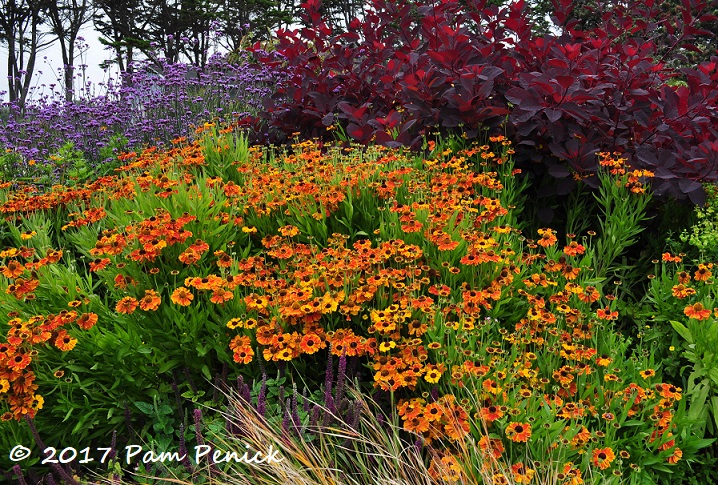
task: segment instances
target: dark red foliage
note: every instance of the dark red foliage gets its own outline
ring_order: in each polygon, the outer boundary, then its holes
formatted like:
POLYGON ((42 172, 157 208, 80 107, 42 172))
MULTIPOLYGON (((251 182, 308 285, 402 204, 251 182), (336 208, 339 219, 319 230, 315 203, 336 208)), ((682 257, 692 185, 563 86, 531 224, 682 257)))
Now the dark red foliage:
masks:
POLYGON ((278 30, 276 52, 268 53, 254 49, 260 62, 288 75, 265 106, 268 124, 286 134, 326 137, 328 126, 339 123, 355 141, 419 147, 423 135, 461 130, 473 139, 482 128, 505 128, 517 144, 517 157, 537 161, 550 173, 571 185, 571 172, 586 176, 597 170, 597 151, 621 151, 634 166, 656 171, 656 192, 701 201, 700 181, 718 180, 717 136, 718 122, 718 56, 694 69, 672 70, 667 65, 685 49, 694 49, 690 42, 694 36, 708 34, 695 26, 715 18, 703 14, 708 0, 684 0, 680 18, 663 18, 653 1, 645 0, 604 13, 602 25, 589 31, 578 31, 570 17, 571 0, 555 0, 555 23, 561 27, 561 34, 536 37, 532 33, 523 0, 501 8, 482 0, 438 0, 433 5, 395 0, 373 0, 363 20, 355 19, 346 33, 334 34, 320 16, 320 0, 304 2, 306 27, 295 31, 278 30), (667 83, 678 76, 688 84, 677 88, 667 83))

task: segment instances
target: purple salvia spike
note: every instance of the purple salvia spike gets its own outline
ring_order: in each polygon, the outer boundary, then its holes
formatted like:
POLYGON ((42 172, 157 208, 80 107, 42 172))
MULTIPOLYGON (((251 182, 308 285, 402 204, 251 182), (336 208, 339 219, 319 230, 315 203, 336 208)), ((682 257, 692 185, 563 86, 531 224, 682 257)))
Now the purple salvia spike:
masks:
POLYGON ((195 436, 197 441, 198 445, 203 445, 204 441, 201 432, 201 423, 202 413, 200 409, 195 409, 193 413, 194 421, 195 436))
POLYGON ((311 412, 309 424, 309 428, 312 430, 315 430, 318 424, 319 419, 319 415, 321 411, 321 409, 319 405, 314 405, 311 412))
POLYGON ((193 467, 188 457, 189 453, 186 446, 186 442, 184 424, 180 424, 179 454, 183 457, 181 462, 186 469, 190 472, 193 472, 193 467))
POLYGON ((250 387, 246 384, 244 384, 242 392, 242 396, 246 404, 249 405, 251 401, 251 392, 250 387))
POLYGON ((128 404, 125 400, 124 404, 125 408, 125 423, 131 437, 134 433, 134 430, 131 423, 131 412, 128 404))
POLYGON ((297 398, 298 394, 296 384, 293 384, 293 393, 291 401, 291 414, 293 425, 299 436, 299 433, 301 425, 301 420, 299 416, 298 409, 298 400, 297 398))
POLYGON ((291 417, 291 399, 287 397, 284 409, 284 415, 282 421, 282 431, 285 436, 289 436, 291 417))
MULTIPOLYGON (((68 483, 72 485, 79 485, 67 472, 63 467, 56 463, 50 465, 52 470, 57 473, 60 477, 68 483)), ((36 443, 41 450, 45 450, 46 447, 41 438, 34 424, 33 419, 26 415, 25 418, 29 426, 34 439, 36 443)))
POLYGON ((343 353, 339 360, 337 376, 337 382, 335 390, 335 402, 341 402, 343 398, 345 381, 346 375, 347 361, 346 352, 343 353))
POLYGON ((21 466, 16 464, 17 465, 14 465, 12 469, 15 474, 17 475, 18 483, 21 485, 27 485, 27 482, 25 481, 21 466))
POLYGON ((110 445, 111 450, 109 456, 110 460, 115 458, 117 454, 116 443, 117 434, 116 430, 114 431, 113 432, 111 442, 111 447, 110 445))
POLYGON ((336 408, 335 406, 333 397, 329 394, 327 402, 326 401, 325 405, 328 411, 329 412, 325 412, 322 423, 322 426, 326 427, 331 423, 336 412, 336 408))
POLYGON ((363 402, 360 400, 354 403, 354 412, 351 421, 350 425, 353 430, 358 430, 359 426, 362 409, 363 402))
POLYGON ((308 391, 306 387, 304 387, 303 390, 302 394, 303 406, 302 405, 304 413, 309 413, 311 408, 311 403, 309 402, 308 395, 308 391))
POLYGON ((258 396, 257 409, 258 414, 263 418, 267 417, 266 416, 266 395, 267 389, 266 378, 266 374, 263 374, 262 381, 260 389, 258 396))
POLYGON ((329 346, 327 365, 326 367, 325 384, 325 404, 329 405, 328 404, 331 394, 333 379, 333 360, 331 350, 331 343, 329 346))

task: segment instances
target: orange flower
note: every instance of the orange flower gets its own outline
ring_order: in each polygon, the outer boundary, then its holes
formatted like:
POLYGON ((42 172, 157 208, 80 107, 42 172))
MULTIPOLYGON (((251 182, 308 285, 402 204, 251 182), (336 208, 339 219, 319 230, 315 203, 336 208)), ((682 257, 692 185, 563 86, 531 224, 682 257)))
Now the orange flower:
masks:
POLYGON ((668 457, 667 461, 671 464, 675 464, 676 463, 681 459, 683 454, 681 449, 676 447, 672 455, 668 457))
POLYGON ((581 485, 585 482, 582 479, 582 474, 579 468, 573 466, 573 462, 569 462, 564 465, 563 472, 566 477, 566 481, 564 483, 567 485, 581 485))
POLYGON ((313 354, 326 347, 326 343, 315 333, 306 333, 302 338, 299 345, 303 353, 308 354, 313 354))
POLYGON ((564 247, 564 253, 569 256, 575 256, 584 254, 585 248, 583 245, 579 244, 575 241, 571 241, 569 245, 564 247))
POLYGON ((617 320, 618 318, 618 312, 616 311, 611 312, 610 308, 606 308, 604 309, 600 309, 596 311, 596 314, 599 319, 606 320, 617 320))
POLYGON ((555 236, 555 230, 548 228, 543 229, 539 229, 538 232, 542 237, 537 242, 537 244, 543 247, 548 247, 553 245, 557 242, 557 238, 555 236))
POLYGON ((200 259, 201 255, 196 251, 191 248, 187 248, 178 258, 181 262, 187 265, 192 265, 200 259))
MULTIPOLYGON (((294 353, 292 349, 288 348, 283 348, 274 354, 275 359, 274 357, 272 360, 290 361, 294 358, 294 353)), ((266 360, 266 355, 265 358, 266 360)))
POLYGON ((592 286, 586 286, 583 291, 577 294, 580 300, 586 303, 592 303, 596 301, 600 298, 600 294, 596 288, 592 286))
POLYGON ((410 432, 419 433, 423 433, 429 430, 430 424, 428 420, 422 415, 412 416, 405 420, 403 425, 404 429, 410 432))
POLYGON ((199 290, 210 290, 214 291, 220 288, 224 285, 224 280, 216 275, 209 275, 205 277, 187 277, 184 282, 185 285, 194 287, 199 290))
POLYGON ((273 327, 269 325, 264 325, 257 328, 256 337, 257 342, 261 345, 270 345, 276 333, 273 327))
POLYGON ((235 352, 238 348, 251 347, 251 342, 249 336, 242 336, 238 335, 233 338, 228 347, 235 352))
POLYGON ((680 400, 682 396, 681 397, 682 388, 673 385, 667 384, 657 384, 656 387, 662 397, 668 399, 680 400))
POLYGON ((56 347, 62 351, 68 351, 73 349, 77 342, 77 339, 72 338, 69 334, 63 330, 59 332, 59 333, 56 339, 55 338, 55 343, 56 347))
POLYGON ((682 299, 692 295, 696 295, 696 290, 692 288, 688 287, 682 284, 672 286, 672 295, 678 299, 682 299))
POLYGON ((656 375, 655 370, 651 369, 647 369, 643 371, 638 372, 643 379, 648 379, 655 376, 656 375))
POLYGON ((12 370, 16 372, 21 370, 25 368, 30 364, 32 360, 29 354, 18 352, 6 361, 6 365, 12 370))
POLYGON ((117 303, 116 308, 116 312, 124 314, 132 314, 138 306, 138 302, 135 298, 127 296, 123 298, 117 303))
POLYGON ((563 276, 568 280, 573 280, 577 278, 579 274, 581 269, 578 267, 574 267, 570 265, 565 265, 562 269, 561 271, 563 276))
POLYGON ((229 347, 233 352, 233 360, 238 363, 248 364, 253 360, 254 352, 251 346, 250 338, 246 336, 235 336, 230 343, 229 347))
POLYGON ((15 347, 13 347, 5 343, 0 343, 0 365, 4 362, 9 358, 13 356, 16 350, 15 347))
POLYGON ((535 470, 525 467, 523 463, 518 463, 511 466, 514 477, 514 482, 517 484, 529 484, 532 480, 535 474, 535 470))
POLYGON ((297 227, 291 225, 287 225, 279 228, 279 232, 284 236, 288 237, 292 237, 298 235, 300 231, 297 227))
POLYGON ((501 439, 491 438, 485 435, 479 440, 479 447, 485 455, 490 455, 497 459, 501 456, 504 451, 504 447, 501 439))
POLYGON ((687 306, 684 310, 685 315, 692 319, 700 320, 704 320, 710 317, 712 311, 703 307, 702 303, 699 302, 692 305, 687 306))
POLYGON ((151 289, 145 291, 145 296, 139 300, 140 308, 144 311, 154 311, 158 309, 161 303, 161 299, 155 290, 151 289))
POLYGON ((222 288, 217 288, 213 293, 210 301, 217 304, 222 304, 234 298, 233 292, 226 290, 222 288))
POLYGON ((81 329, 85 330, 89 330, 91 328, 96 324, 98 320, 98 316, 94 313, 84 313, 78 318, 77 322, 81 329))
POLYGON ((491 423, 497 419, 500 419, 504 414, 498 406, 491 405, 491 406, 481 408, 480 415, 482 419, 489 423, 491 423))
POLYGON ((98 258, 89 263, 89 269, 92 273, 93 272, 99 271, 105 268, 111 262, 109 258, 98 258))
POLYGON ((531 427, 530 423, 525 423, 511 422, 507 427, 505 431, 506 437, 512 441, 517 442, 527 442, 532 434, 531 427))
POLYGON ((563 386, 568 386, 573 382, 575 377, 572 373, 575 370, 570 366, 566 365, 557 370, 553 372, 553 378, 559 382, 563 386))
POLYGON ((713 266, 712 262, 708 264, 698 264, 698 268, 694 274, 694 279, 697 281, 707 281, 712 275, 710 270, 713 266))
POLYGON ((56 263, 61 259, 63 255, 63 251, 62 250, 58 250, 48 249, 46 255, 46 257, 49 263, 56 263))
POLYGON ((610 447, 605 447, 607 448, 594 449, 592 455, 592 461, 594 465, 598 467, 602 470, 604 470, 610 467, 612 462, 615 458, 615 455, 613 451, 610 447))
POLYGON ((151 262, 156 259, 159 253, 152 249, 148 250, 143 247, 134 251, 130 254, 130 258, 134 261, 142 262, 147 261, 151 262))
POLYGON ((0 272, 8 278, 13 279, 19 276, 24 273, 25 267, 19 262, 14 260, 10 260, 6 266, 2 266, 0 272))
POLYGON ((482 384, 483 389, 495 395, 497 395, 502 391, 502 387, 495 381, 491 379, 486 379, 482 384))
POLYGON ((673 262, 677 263, 681 262, 682 258, 679 256, 674 256, 667 252, 662 254, 662 261, 667 262, 673 262))
POLYGON ((209 245, 201 239, 197 239, 194 243, 190 245, 188 249, 191 249, 195 251, 200 255, 204 253, 209 249, 209 245))
POLYGON ((432 364, 428 364, 426 367, 426 371, 424 375, 425 380, 430 383, 437 383, 440 379, 444 371, 443 364, 438 365, 432 364))
POLYGON ((254 352, 251 347, 245 347, 235 351, 233 354, 233 360, 237 363, 249 364, 253 360, 254 352))
POLYGON ((185 287, 183 286, 176 289, 171 296, 171 300, 176 304, 183 306, 187 306, 191 304, 191 302, 194 298, 193 294, 185 287))
POLYGON ((233 260, 231 256, 224 251, 219 250, 214 252, 214 255, 218 258, 216 262, 217 266, 221 268, 228 268, 232 266, 233 260))

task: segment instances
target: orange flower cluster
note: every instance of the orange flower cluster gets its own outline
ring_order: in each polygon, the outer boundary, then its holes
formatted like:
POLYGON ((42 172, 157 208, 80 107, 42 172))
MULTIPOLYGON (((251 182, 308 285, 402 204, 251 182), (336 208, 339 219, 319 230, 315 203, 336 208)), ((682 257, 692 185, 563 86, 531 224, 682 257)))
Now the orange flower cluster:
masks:
MULTIPOLYGON (((699 263, 692 276, 688 271, 677 271, 674 276, 676 284, 671 287, 671 296, 680 300, 687 299, 693 296, 699 295, 699 290, 713 284, 712 275, 713 263, 699 263), (692 281, 696 283, 691 284, 692 281)), ((714 316, 718 319, 718 308, 710 308, 705 306, 707 300, 691 302, 683 308, 683 313, 690 319, 701 321, 706 320, 714 316)), ((673 263, 678 263, 680 270, 682 263, 682 256, 674 256, 669 253, 664 253, 662 257, 662 262, 673 263)), ((700 291, 701 295, 705 292, 700 291)))
POLYGON ((639 194, 645 192, 645 179, 654 177, 654 173, 648 170, 641 170, 637 169, 631 170, 627 169, 625 163, 628 159, 621 158, 619 152, 598 152, 600 166, 609 168, 610 173, 621 178, 617 183, 621 183, 632 192, 639 194))
POLYGON ((429 443, 435 440, 448 438, 456 441, 461 440, 467 436, 470 430, 469 417, 463 405, 459 404, 453 395, 446 395, 433 402, 427 403, 425 398, 413 398, 409 400, 401 400, 397 406, 398 414, 402 419, 406 430, 419 434, 429 443))
POLYGON ((65 310, 56 315, 35 316, 26 320, 16 317, 7 322, 10 328, 7 334, 7 342, 0 344, 0 401, 4 400, 8 403, 10 411, 3 415, 1 419, 6 421, 10 419, 20 420, 25 416, 34 417, 36 412, 43 407, 44 398, 35 392, 38 388, 35 375, 31 368, 31 363, 38 352, 35 348, 49 342, 63 352, 72 350, 78 341, 69 334, 66 328, 70 323, 76 323, 83 331, 92 328, 97 322, 98 316, 93 313, 82 313, 72 310, 65 310))
POLYGON ((37 276, 37 271, 47 265, 56 263, 61 259, 63 254, 62 250, 48 249, 44 257, 38 259, 36 253, 38 252, 33 248, 22 246, 19 248, 12 248, 6 249, 0 252, 0 257, 3 261, 0 265, 0 274, 7 278, 10 282, 4 292, 13 296, 17 299, 23 301, 33 300, 35 297, 34 291, 39 287, 40 282, 37 276))

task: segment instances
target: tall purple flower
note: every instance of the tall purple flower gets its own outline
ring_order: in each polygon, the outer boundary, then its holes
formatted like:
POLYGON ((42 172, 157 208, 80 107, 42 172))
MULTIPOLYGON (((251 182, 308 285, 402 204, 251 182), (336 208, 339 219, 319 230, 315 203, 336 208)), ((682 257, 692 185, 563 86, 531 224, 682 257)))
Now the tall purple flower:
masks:
POLYGON ((263 373, 260 389, 258 396, 257 407, 257 411, 260 416, 264 418, 266 417, 266 408, 267 404, 266 401, 267 383, 266 385, 267 378, 266 373, 263 373))

